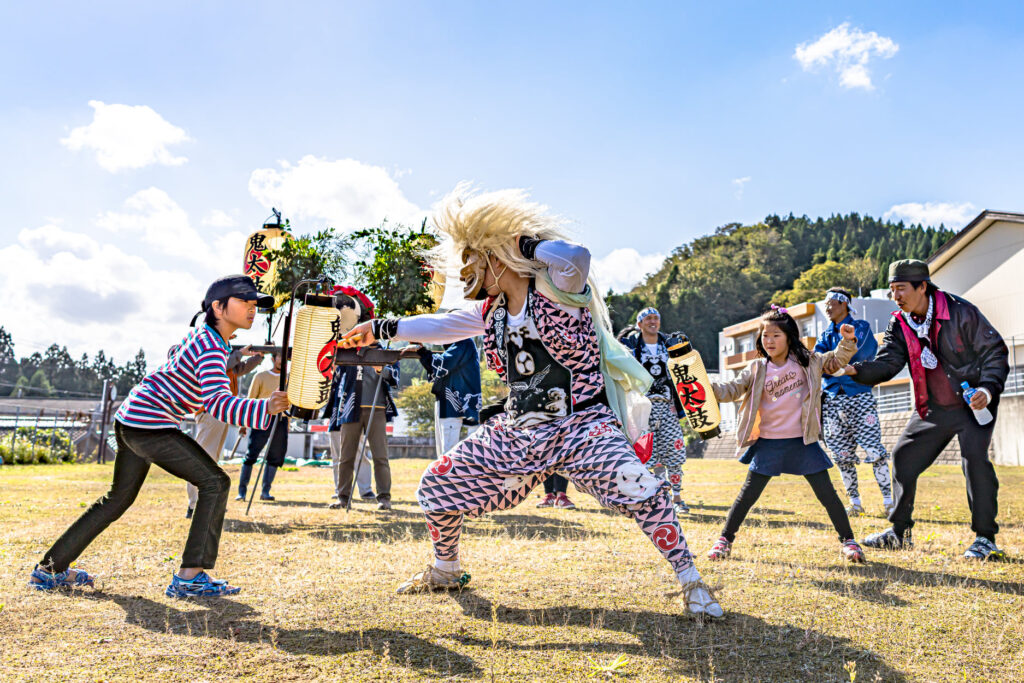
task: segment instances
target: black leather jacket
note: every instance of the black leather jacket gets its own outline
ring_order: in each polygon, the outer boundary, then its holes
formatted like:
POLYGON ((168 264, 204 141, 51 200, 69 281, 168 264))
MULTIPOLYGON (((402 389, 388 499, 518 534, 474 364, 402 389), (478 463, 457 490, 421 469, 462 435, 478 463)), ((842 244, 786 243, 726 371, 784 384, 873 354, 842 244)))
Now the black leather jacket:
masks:
MULTIPOLYGON (((937 349, 933 349, 956 394, 962 398, 961 382, 966 381, 972 387, 984 387, 991 395, 993 408, 998 402, 1009 370, 1008 349, 1001 336, 976 306, 952 294, 937 291, 935 296, 945 296, 948 308, 948 320, 936 318, 933 324, 939 324, 937 349)), ((852 364, 858 373, 852 378, 860 384, 875 385, 891 379, 909 362, 907 342, 904 336, 904 327, 897 310, 890 321, 875 359, 852 364)), ((912 362, 911 369, 912 375, 916 366, 912 362)))

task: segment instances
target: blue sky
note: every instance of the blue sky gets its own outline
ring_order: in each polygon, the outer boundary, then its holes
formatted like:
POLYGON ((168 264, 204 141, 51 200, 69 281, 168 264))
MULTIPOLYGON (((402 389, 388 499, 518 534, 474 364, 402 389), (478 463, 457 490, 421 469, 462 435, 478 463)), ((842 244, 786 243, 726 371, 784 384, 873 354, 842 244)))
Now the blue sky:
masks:
POLYGON ((819 3, 293 3, 96 3, 28 4, 5 10, 6 39, 0 44, 0 141, 7 153, 0 174, 5 217, 0 228, 2 324, 12 331, 21 355, 58 340, 79 354, 103 347, 121 361, 141 345, 153 359, 179 336, 210 278, 239 267, 241 240, 277 205, 301 233, 331 224, 348 230, 384 217, 413 220, 462 179, 486 188, 521 187, 575 222, 575 234, 593 250, 601 278, 616 289, 631 285, 673 248, 730 221, 753 222, 772 212, 817 215, 851 211, 959 226, 985 208, 1024 211, 1024 144, 1021 133, 1024 7, 1018 3, 823 4, 819 3))

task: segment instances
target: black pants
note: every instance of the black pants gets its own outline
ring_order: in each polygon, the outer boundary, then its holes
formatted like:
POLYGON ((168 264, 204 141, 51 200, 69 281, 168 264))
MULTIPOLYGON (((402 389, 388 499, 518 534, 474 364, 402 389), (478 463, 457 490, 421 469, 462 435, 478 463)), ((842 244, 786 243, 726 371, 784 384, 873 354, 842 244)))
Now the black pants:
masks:
MULTIPOLYGON (((847 514, 833 486, 827 470, 805 476, 819 502, 824 506, 841 541, 850 540, 854 538, 847 514)), ((732 543, 736 533, 753 505, 757 501, 772 477, 748 471, 748 476, 728 513, 721 535, 732 543)))
POLYGON ((273 416, 269 429, 263 430, 254 429, 250 431, 247 454, 244 464, 252 466, 258 462, 260 454, 267 442, 274 427, 275 421, 280 421, 274 434, 274 438, 268 449, 267 458, 267 464, 276 467, 283 466, 287 450, 287 441, 289 432, 287 419, 279 416, 273 416))
MULTIPOLYGON (((914 525, 912 517, 915 501, 918 478, 938 457, 954 436, 958 438, 961 450, 962 467, 966 480, 968 502, 972 517, 971 527, 975 534, 994 541, 999 528, 996 520, 998 509, 998 479, 988 455, 995 420, 983 427, 977 424, 972 411, 965 406, 951 409, 931 408, 923 420, 915 411, 898 440, 892 454, 893 486, 895 508, 889 517, 895 531, 900 534, 914 525)), ((995 411, 990 405, 990 409, 995 417, 995 411)))
POLYGON ((211 456, 190 437, 174 428, 152 430, 129 427, 115 421, 117 448, 113 469, 113 481, 109 491, 89 507, 64 533, 44 555, 41 565, 46 571, 59 572, 66 570, 95 538, 124 513, 134 502, 152 464, 196 486, 199 493, 181 563, 182 567, 213 568, 217 557, 220 537, 227 503, 230 479, 211 456))
POLYGON ((556 473, 553 473, 547 477, 543 483, 545 494, 559 493, 564 493, 567 491, 568 481, 566 478, 556 473))

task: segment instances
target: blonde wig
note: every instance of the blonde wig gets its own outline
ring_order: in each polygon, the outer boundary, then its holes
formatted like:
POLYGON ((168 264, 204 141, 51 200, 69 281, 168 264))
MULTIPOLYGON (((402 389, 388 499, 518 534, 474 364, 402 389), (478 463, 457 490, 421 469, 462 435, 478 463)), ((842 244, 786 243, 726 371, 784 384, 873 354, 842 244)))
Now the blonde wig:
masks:
MULTIPOLYGON (((481 280, 488 255, 492 254, 516 273, 543 282, 546 267, 543 263, 523 257, 519 251, 518 238, 524 236, 545 240, 568 240, 562 219, 549 213, 546 206, 530 201, 528 193, 522 189, 509 189, 490 192, 477 192, 470 183, 462 182, 442 200, 435 211, 434 223, 441 236, 440 243, 426 255, 434 268, 446 274, 461 271, 466 277, 472 269, 481 280)), ((592 275, 588 274, 587 282, 592 292, 591 314, 595 321, 611 334, 607 308, 592 275)))

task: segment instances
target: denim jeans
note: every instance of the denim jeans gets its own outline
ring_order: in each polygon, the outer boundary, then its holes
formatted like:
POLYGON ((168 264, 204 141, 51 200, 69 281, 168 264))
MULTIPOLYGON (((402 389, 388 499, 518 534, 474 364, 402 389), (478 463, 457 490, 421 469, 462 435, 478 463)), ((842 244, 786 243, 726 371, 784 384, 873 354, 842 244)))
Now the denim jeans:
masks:
POLYGON ((182 567, 213 568, 216 560, 231 480, 211 456, 191 438, 176 428, 150 430, 131 427, 115 422, 117 452, 113 467, 113 480, 110 490, 95 502, 64 533, 44 555, 41 566, 48 571, 59 572, 66 570, 99 534, 120 517, 134 502, 152 464, 196 486, 199 494, 181 563, 182 567))

